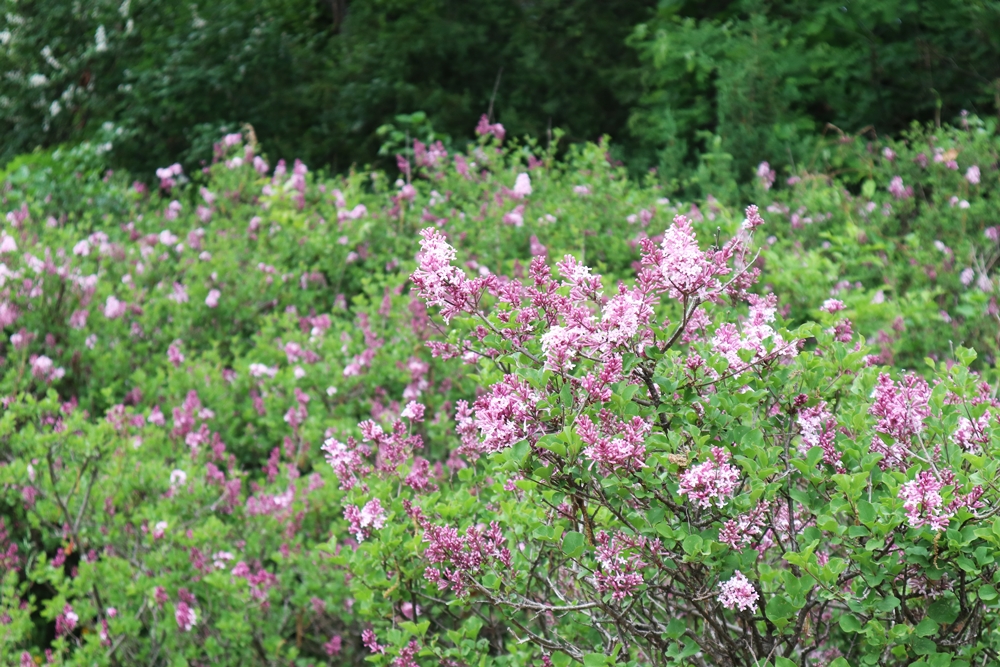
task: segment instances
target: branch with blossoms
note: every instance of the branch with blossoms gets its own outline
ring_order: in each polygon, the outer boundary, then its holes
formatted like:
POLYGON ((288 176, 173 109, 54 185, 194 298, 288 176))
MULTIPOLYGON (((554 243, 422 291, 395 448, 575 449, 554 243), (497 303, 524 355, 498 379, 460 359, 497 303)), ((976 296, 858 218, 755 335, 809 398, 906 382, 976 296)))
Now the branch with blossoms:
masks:
MULTIPOLYGON (((751 292, 756 278, 751 233, 764 222, 751 206, 741 227, 726 244, 701 251, 692 222, 679 215, 660 238, 643 240, 637 280, 606 295, 604 281, 570 255, 556 264, 558 279, 542 254, 533 258, 525 280, 488 274, 470 278, 454 264, 458 254, 439 230, 425 229, 413 282, 416 291, 453 331, 447 343, 430 342, 434 354, 455 357, 459 350, 496 374, 472 405, 460 401, 457 422, 462 452, 507 480, 502 490, 523 513, 505 512, 503 497, 489 504, 490 525, 440 523, 427 518, 416 502, 405 505, 421 544, 428 601, 447 591, 465 606, 500 611, 516 640, 580 660, 593 647, 662 665, 681 658, 700 664, 754 665, 781 657, 803 665, 849 652, 856 645, 839 617, 856 613, 855 602, 879 571, 900 558, 899 541, 932 539, 959 518, 968 523, 983 503, 984 491, 945 466, 944 447, 976 452, 986 445, 989 416, 964 417, 953 438, 930 449, 926 432, 929 395, 912 375, 898 381, 866 370, 872 361, 843 318, 826 330, 789 334, 775 328, 777 298, 751 292), (848 427, 841 419, 847 388, 874 382, 873 400, 848 427), (869 478, 870 472, 901 474, 914 464, 928 467, 911 479, 869 478), (886 546, 866 551, 866 536, 882 529, 886 546), (815 342, 808 355, 799 353, 810 336, 815 342), (866 488, 870 500, 856 498, 866 488)), ((929 613, 929 596, 911 592, 902 599, 910 619, 929 613)), ((889 581, 892 591, 932 590, 921 577, 889 581)), ((936 563, 957 568, 957 557, 936 547, 936 563)), ((348 480, 352 464, 342 456, 330 460, 348 480)), ((981 620, 981 612, 962 603, 959 613, 981 620)), ((832 299, 821 309, 833 316, 839 309, 832 299)), ((956 397, 969 389, 951 379, 956 397)))

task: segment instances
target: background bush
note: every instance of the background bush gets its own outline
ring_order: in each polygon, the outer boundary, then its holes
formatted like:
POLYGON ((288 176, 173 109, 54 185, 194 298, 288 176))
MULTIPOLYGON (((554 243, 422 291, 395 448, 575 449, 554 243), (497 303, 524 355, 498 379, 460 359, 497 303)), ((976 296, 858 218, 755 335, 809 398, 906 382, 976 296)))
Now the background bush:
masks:
POLYGON ((574 142, 613 136, 615 154, 636 173, 655 166, 664 177, 696 181, 694 194, 708 194, 692 174, 703 155, 736 181, 745 182, 762 154, 783 165, 805 158, 813 135, 831 123, 850 133, 870 125, 883 134, 904 130, 911 121, 948 120, 965 108, 984 117, 997 112, 1000 12, 994 2, 909 3, 892 0, 858 4, 835 2, 619 2, 614 5, 548 0, 536 4, 507 0, 482 6, 444 0, 245 2, 207 3, 127 1, 89 3, 85 12, 64 3, 4 1, 0 47, 5 75, 0 80, 0 130, 5 138, 0 163, 35 148, 94 138, 106 121, 122 129, 110 164, 145 174, 179 159, 190 170, 211 157, 211 145, 221 133, 252 123, 268 153, 299 156, 311 165, 340 171, 379 160, 379 128, 401 115, 423 110, 437 132, 462 140, 482 113, 491 113, 512 135, 544 138, 557 126, 574 142))

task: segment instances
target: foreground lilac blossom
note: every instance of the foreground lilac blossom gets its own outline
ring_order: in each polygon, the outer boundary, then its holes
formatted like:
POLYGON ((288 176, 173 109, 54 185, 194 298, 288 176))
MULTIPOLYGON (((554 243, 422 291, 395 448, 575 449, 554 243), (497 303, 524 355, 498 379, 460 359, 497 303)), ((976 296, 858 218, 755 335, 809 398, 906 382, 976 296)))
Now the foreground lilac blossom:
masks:
POLYGON ((733 577, 720 585, 721 591, 718 598, 725 608, 757 612, 757 603, 759 595, 749 580, 737 569, 733 577))

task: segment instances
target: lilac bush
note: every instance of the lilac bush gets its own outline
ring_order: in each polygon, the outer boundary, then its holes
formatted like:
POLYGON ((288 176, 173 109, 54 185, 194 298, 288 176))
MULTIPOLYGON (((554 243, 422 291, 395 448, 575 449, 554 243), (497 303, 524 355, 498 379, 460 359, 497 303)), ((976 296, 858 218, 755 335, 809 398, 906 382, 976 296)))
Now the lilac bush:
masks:
MULTIPOLYGON (((17 163, 4 174, 6 221, 0 232, 0 500, 0 657, 5 664, 380 664, 384 665, 669 664, 679 665, 964 664, 995 659, 996 592, 993 433, 999 412, 986 365, 968 348, 939 346, 920 372, 893 367, 864 337, 871 322, 856 288, 836 293, 806 270, 798 290, 788 284, 789 247, 812 263, 826 250, 810 226, 788 232, 777 202, 802 192, 771 178, 758 207, 672 201, 657 183, 636 183, 610 164, 603 144, 573 148, 564 160, 485 121, 476 142, 460 155, 416 142, 395 183, 379 171, 319 179, 303 163, 266 160, 249 134, 225 137, 201 174, 165 166, 152 185, 84 167, 71 188, 60 175, 83 163, 79 153, 17 163), (74 186, 87 199, 70 205, 74 186)), ((979 188, 997 175, 981 162, 979 188)))

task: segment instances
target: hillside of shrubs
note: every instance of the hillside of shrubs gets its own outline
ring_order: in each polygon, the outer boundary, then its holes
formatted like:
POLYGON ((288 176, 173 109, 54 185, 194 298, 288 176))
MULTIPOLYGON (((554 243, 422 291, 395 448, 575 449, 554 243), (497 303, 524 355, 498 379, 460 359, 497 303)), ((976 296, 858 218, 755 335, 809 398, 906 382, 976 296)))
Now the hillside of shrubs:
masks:
POLYGON ((218 137, 203 169, 163 163, 152 180, 107 167, 108 139, 22 155, 3 168, 0 247, 0 665, 519 666, 620 665, 737 666, 981 665, 1000 660, 998 429, 1000 142, 996 120, 967 113, 940 127, 915 125, 894 139, 834 133, 791 168, 762 153, 744 188, 716 180, 699 199, 682 198, 653 175, 636 179, 609 154, 609 145, 517 140, 486 116, 462 151, 416 140, 401 143, 392 168, 324 175, 300 160, 263 154, 252 126, 218 137))

